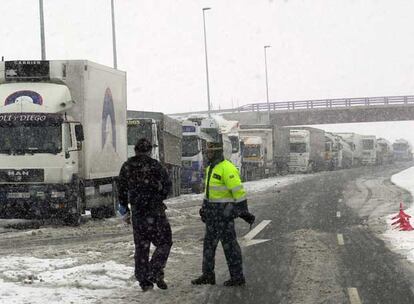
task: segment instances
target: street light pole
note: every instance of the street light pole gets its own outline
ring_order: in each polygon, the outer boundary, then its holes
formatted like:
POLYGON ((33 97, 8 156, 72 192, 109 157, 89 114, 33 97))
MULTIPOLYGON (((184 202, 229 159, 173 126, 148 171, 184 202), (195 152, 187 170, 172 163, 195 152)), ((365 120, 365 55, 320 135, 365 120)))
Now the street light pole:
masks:
POLYGON ((208 108, 208 116, 211 117, 211 107, 210 96, 209 79, 208 64, 207 47, 206 28, 205 16, 205 12, 206 10, 210 10, 211 9, 207 7, 202 9, 203 15, 204 36, 204 47, 205 53, 206 71, 207 90, 208 108))
POLYGON ((266 88, 266 97, 268 108, 268 122, 270 125, 270 105, 269 100, 268 83, 268 77, 267 60, 267 54, 266 49, 272 47, 269 45, 265 45, 264 48, 264 52, 265 66, 265 70, 266 88))
POLYGON ((111 6, 112 24, 112 30, 113 48, 113 64, 115 69, 117 69, 117 56, 116 43, 116 39, 115 22, 114 4, 114 0, 111 0, 111 6))
POLYGON ((39 7, 40 21, 40 25, 41 51, 41 58, 42 60, 46 60, 46 56, 45 41, 44 22, 43 4, 43 0, 39 0, 39 7))

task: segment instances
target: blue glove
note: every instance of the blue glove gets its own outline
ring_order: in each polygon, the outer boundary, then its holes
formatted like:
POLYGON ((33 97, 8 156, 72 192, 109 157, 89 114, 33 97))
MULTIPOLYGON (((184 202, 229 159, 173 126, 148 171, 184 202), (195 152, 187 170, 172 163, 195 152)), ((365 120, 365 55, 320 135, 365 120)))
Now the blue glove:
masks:
POLYGON ((126 215, 128 212, 127 208, 120 204, 119 203, 119 207, 118 210, 121 215, 122 216, 126 215))

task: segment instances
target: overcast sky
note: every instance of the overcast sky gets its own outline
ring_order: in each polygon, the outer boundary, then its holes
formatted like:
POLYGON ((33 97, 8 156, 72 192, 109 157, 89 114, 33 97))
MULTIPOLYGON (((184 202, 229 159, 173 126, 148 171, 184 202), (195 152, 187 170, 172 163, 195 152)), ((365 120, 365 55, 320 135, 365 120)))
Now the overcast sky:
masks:
MULTIPOLYGON (((203 36, 202 7, 212 7, 206 14, 211 96, 214 109, 265 101, 264 45, 268 44, 272 46, 268 51, 270 101, 414 94, 414 17, 414 1, 392 0, 209 0, 115 0, 117 29, 118 67, 128 72, 128 109, 161 111, 168 113, 206 109, 207 105, 203 36)), ((110 8, 110 0, 44 0, 47 59, 87 59, 112 66, 112 46, 110 8)), ((8 59, 40 59, 38 0, 1 0, 2 13, 0 55, 8 59)), ((368 127, 354 125, 350 128, 364 133, 371 129, 391 139, 399 137, 394 127, 411 137, 412 122, 373 124, 368 127)))

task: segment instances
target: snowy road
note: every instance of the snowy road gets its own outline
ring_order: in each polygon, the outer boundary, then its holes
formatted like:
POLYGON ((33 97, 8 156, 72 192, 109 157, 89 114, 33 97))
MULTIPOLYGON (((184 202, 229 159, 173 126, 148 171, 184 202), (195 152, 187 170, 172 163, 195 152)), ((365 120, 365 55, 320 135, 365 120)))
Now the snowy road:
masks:
MULTIPOLYGON (((226 289, 220 285, 228 276, 221 247, 217 256, 217 286, 192 287, 189 283, 200 271, 203 231, 203 226, 198 216, 201 195, 188 195, 170 200, 168 212, 173 229, 174 244, 166 272, 166 279, 170 287, 167 291, 155 290, 148 293, 142 293, 133 278, 133 245, 131 228, 124 225, 118 218, 95 222, 86 216, 83 224, 77 228, 48 225, 35 229, 10 229, 4 221, 0 232, 0 303, 205 303, 234 303, 235 299, 242 303, 349 303, 349 288, 355 288, 365 303, 379 303, 377 298, 403 300, 409 303, 413 299, 407 282, 411 272, 407 270, 402 274, 394 269, 408 269, 402 260, 389 251, 376 236, 384 232, 386 225, 384 217, 396 211, 401 198, 410 201, 410 196, 389 181, 390 176, 409 165, 405 164, 398 167, 357 169, 300 176, 288 176, 248 183, 249 203, 259 222, 263 220, 273 220, 255 237, 272 241, 242 249, 248 284, 245 288, 226 289), (343 235, 344 245, 338 245, 338 234, 343 235)), ((248 233, 248 226, 238 219, 237 223, 239 237, 248 233)))

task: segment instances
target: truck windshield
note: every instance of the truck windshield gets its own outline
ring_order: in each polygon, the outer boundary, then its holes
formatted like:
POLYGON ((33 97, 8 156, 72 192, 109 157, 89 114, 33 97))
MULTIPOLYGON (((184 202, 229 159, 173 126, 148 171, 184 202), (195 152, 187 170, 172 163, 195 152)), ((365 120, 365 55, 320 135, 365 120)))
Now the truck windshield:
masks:
POLYGON ((374 148, 374 144, 373 140, 363 140, 363 149, 366 150, 372 150, 374 148))
POLYGON ((293 153, 303 153, 307 152, 306 149, 306 144, 304 143, 290 143, 290 152, 293 153))
POLYGON ((198 142, 198 137, 196 136, 184 136, 182 139, 182 156, 185 157, 189 157, 197 155, 200 152, 198 142))
POLYGON ((128 122, 127 133, 127 144, 130 145, 135 145, 139 138, 145 138, 152 142, 152 123, 150 122, 137 121, 133 121, 133 125, 131 122, 128 122))
POLYGON ((260 156, 260 146, 245 146, 244 149, 243 156, 246 157, 256 157, 260 156))
POLYGON ((38 126, 34 125, 26 126, 0 126, 0 153, 18 154, 33 153, 51 153, 56 154, 62 151, 62 132, 61 125, 38 126))
POLYGON ((393 144, 393 149, 397 151, 403 151, 407 149, 407 145, 405 144, 401 144, 395 143, 397 144, 393 144))
POLYGON ((231 140, 232 149, 232 153, 236 153, 239 152, 240 146, 239 142, 239 138, 236 136, 229 136, 230 142, 231 140))

